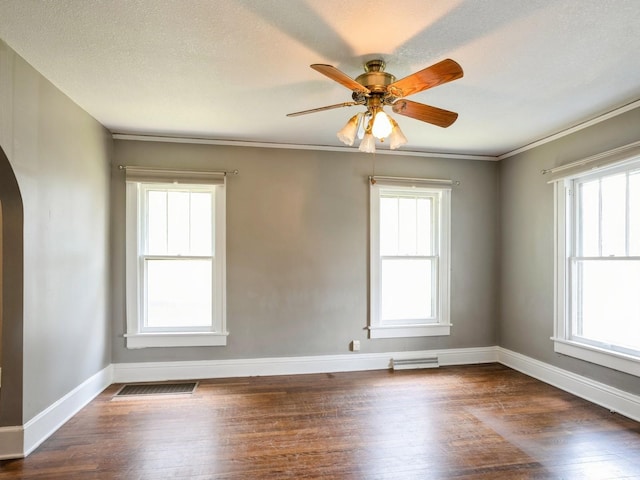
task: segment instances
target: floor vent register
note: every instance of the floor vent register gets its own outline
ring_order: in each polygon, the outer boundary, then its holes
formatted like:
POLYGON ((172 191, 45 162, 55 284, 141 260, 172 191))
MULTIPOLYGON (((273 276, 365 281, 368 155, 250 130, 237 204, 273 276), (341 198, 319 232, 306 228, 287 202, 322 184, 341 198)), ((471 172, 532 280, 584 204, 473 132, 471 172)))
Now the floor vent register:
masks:
POLYGON ((163 395, 188 394, 194 393, 197 386, 197 382, 183 382, 179 383, 156 383, 134 384, 126 384, 113 396, 117 397, 121 397, 163 395))

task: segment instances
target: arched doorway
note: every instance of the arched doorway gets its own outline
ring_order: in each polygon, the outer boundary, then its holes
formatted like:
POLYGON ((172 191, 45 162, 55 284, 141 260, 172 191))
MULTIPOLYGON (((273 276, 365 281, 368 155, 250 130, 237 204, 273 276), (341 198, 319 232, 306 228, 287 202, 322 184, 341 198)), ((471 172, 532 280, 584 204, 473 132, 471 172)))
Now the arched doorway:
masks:
POLYGON ((0 404, 0 426, 9 426, 22 425, 23 383, 23 289, 24 285, 23 264, 23 204, 17 180, 4 150, 0 147, 0 246, 0 274, 1 278, 0 283, 0 367, 1 371, 0 404))
POLYGON ((3 292, 3 274, 2 276, 3 268, 2 263, 3 255, 2 242, 3 238, 2 221, 2 202, 0 197, 0 386, 1 384, 2 352, 2 330, 3 308, 2 294, 3 292))

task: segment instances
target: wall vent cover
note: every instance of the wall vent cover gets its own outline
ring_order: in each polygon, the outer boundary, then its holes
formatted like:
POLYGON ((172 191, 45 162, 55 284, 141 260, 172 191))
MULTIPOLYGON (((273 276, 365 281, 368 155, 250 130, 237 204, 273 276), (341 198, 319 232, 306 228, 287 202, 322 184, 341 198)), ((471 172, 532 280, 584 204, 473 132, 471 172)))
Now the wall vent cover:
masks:
POLYGON ((415 369, 434 368, 439 368, 439 363, 437 355, 430 357, 417 358, 405 359, 392 359, 391 367, 395 370, 415 369))
POLYGON ((132 396, 168 395, 177 394, 193 394, 198 382, 182 382, 180 383, 156 383, 134 384, 125 384, 113 397, 132 396))

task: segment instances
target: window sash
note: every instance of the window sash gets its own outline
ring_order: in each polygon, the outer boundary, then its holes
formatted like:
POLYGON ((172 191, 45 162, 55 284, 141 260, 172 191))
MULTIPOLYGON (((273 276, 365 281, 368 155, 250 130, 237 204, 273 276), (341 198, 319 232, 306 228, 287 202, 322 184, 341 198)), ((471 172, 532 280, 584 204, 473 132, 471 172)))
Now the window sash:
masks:
POLYGON ((606 174, 591 175, 568 182, 569 194, 572 198, 570 214, 573 220, 572 229, 570 233, 572 255, 586 257, 604 257, 619 256, 626 257, 640 254, 640 168, 621 167, 606 174), (622 188, 616 188, 614 195, 623 195, 623 200, 618 199, 618 205, 614 208, 610 207, 612 192, 604 198, 603 191, 603 182, 619 177, 623 184, 622 188), (589 207, 590 211, 596 210, 596 214, 592 215, 589 222, 585 221, 586 213, 584 193, 587 188, 592 190, 597 186, 597 199, 591 195, 589 207), (616 248, 611 246, 611 233, 622 226, 624 230, 623 237, 616 248), (618 218, 618 222, 611 222, 611 217, 617 214, 624 218, 618 218), (585 234, 589 229, 591 235, 585 234))
POLYGON ((384 188, 380 190, 379 207, 381 212, 379 229, 381 242, 380 254, 384 255, 387 250, 382 247, 383 232, 382 203, 384 199, 397 201, 395 220, 397 229, 395 241, 396 245, 395 252, 400 256, 438 255, 439 250, 440 210, 440 197, 439 193, 428 192, 418 193, 401 190, 384 188), (409 232, 402 230, 400 223, 403 217, 410 213, 410 206, 401 200, 415 200, 415 221, 413 239, 407 237, 409 232), (425 200, 429 203, 423 214, 428 214, 427 232, 421 231, 419 218, 420 212, 419 200, 425 200), (407 247, 412 244, 413 242, 414 248, 407 247))
MULTIPOLYGON (((379 251, 380 284, 379 309, 380 313, 379 322, 381 326, 424 324, 437 323, 438 313, 438 303, 436 294, 437 288, 437 261, 439 257, 439 247, 438 243, 439 221, 440 192, 429 189, 417 189, 413 186, 411 189, 381 186, 378 201, 381 209, 383 199, 398 199, 397 226, 398 239, 397 252, 407 251, 401 244, 405 243, 400 238, 403 232, 402 222, 401 199, 414 200, 416 204, 416 226, 414 238, 415 246, 414 251, 420 251, 418 226, 418 208, 417 203, 421 198, 429 201, 429 210, 428 239, 422 239, 427 241, 429 256, 408 253, 399 255, 383 255, 379 251), (419 318, 392 318, 384 315, 388 308, 384 302, 389 299, 385 294, 383 272, 382 274, 384 261, 393 259, 406 260, 420 260, 433 259, 429 281, 430 305, 430 315, 419 318)), ((384 228, 382 214, 377 228, 381 239, 384 228)), ((416 303, 417 298, 405 298, 406 302, 416 303)), ((419 296, 419 292, 414 292, 414 296, 419 296)))
POLYGON ((381 272, 384 268, 385 261, 411 261, 413 260, 429 262, 428 277, 428 291, 414 292, 414 298, 404 298, 403 303, 417 302, 415 296, 419 296, 428 306, 428 314, 419 316, 413 315, 408 315, 398 318, 397 315, 393 318, 385 314, 385 308, 384 300, 387 295, 385 288, 384 276, 381 274, 380 278, 381 282, 380 293, 380 321, 381 325, 417 325, 438 323, 438 306, 439 302, 438 293, 439 263, 439 257, 435 256, 380 256, 380 264, 381 272), (420 297, 421 294, 425 294, 425 298, 420 297))
MULTIPOLYGON (((138 277, 140 281, 140 310, 138 331, 142 333, 147 332, 153 332, 214 331, 214 314, 216 307, 214 302, 216 285, 215 279, 214 260, 215 243, 214 239, 215 227, 215 186, 205 185, 189 186, 170 184, 172 185, 153 183, 138 183, 138 197, 140 217, 138 224, 139 237, 138 248, 139 261, 138 268, 138 277), (149 326, 149 287, 151 280, 148 274, 148 260, 194 259, 207 259, 211 260, 211 289, 207 291, 208 296, 207 301, 211 303, 211 308, 206 326, 200 325, 178 324, 159 327, 149 326), (191 230, 191 195, 195 193, 208 193, 210 197, 210 256, 198 256, 185 253, 178 255, 172 255, 168 253, 163 255, 149 255, 150 225, 150 192, 163 192, 167 194, 166 202, 169 202, 170 193, 189 193, 188 217, 187 222, 189 226, 187 234, 189 246, 187 250, 179 251, 190 251, 192 247, 191 230)), ((171 228, 169 218, 171 213, 167 210, 165 214, 167 220, 165 225, 166 231, 166 251, 178 251, 170 248, 171 228)))
POLYGON ((640 257, 631 258, 627 257, 583 258, 575 257, 570 259, 571 301, 569 308, 570 327, 569 334, 570 339, 606 349, 640 357, 640 298, 637 294, 637 285, 640 285, 640 257), (620 282, 621 278, 629 279, 628 275, 635 276, 631 282, 620 282), (603 270, 607 269, 618 270, 608 274, 603 270), (624 325, 620 325, 622 317, 627 319, 624 325), (598 281, 605 277, 606 281, 598 281))
MULTIPOLYGON (((213 301, 215 297, 214 293, 218 287, 215 283, 215 274, 216 268, 214 256, 175 256, 141 255, 140 257, 141 285, 140 293, 142 310, 140 320, 140 332, 214 332, 214 317, 215 305, 213 301), (174 262, 179 265, 189 262, 208 262, 208 279, 211 285, 207 290, 207 297, 197 296, 208 304, 208 314, 205 321, 193 322, 184 320, 170 324, 165 320, 162 326, 152 326, 150 320, 150 315, 155 309, 150 303, 150 288, 153 279, 148 272, 151 262, 174 262)), ((181 285, 173 285, 170 292, 164 292, 163 298, 173 298, 173 304, 180 302, 180 298, 176 298, 175 292, 180 290, 181 285)), ((191 291, 191 295, 198 293, 196 285, 191 291)), ((179 315, 184 315, 184 312, 174 312, 174 319, 179 315)), ((172 305, 167 305, 166 309, 171 309, 172 305)), ((200 294, 205 293, 200 290, 200 294)))
POLYGON ((141 241, 139 246, 141 254, 150 254, 163 255, 177 254, 181 255, 210 254, 215 251, 215 188, 210 186, 186 188, 182 187, 153 184, 141 184, 139 193, 141 210, 140 237, 141 241), (181 199, 187 202, 186 212, 175 212, 179 198, 172 194, 185 194, 181 199), (164 194, 163 204, 164 212, 155 210, 161 206, 157 204, 157 199, 152 201, 151 194, 164 194), (193 241, 198 238, 198 233, 205 236, 201 246, 193 241), (196 232, 197 227, 204 224, 208 226, 207 231, 196 232), (208 210, 208 215, 203 215, 202 211, 203 207, 208 210), (183 225, 176 225, 179 221, 183 225))
MULTIPOLYGON (((626 287, 617 283, 618 275, 633 274, 624 267, 638 261, 640 257, 630 255, 631 217, 631 204, 630 176, 638 173, 636 168, 626 166, 606 172, 600 172, 572 180, 570 184, 570 195, 574 198, 571 206, 575 220, 572 235, 572 251, 581 256, 569 257, 569 279, 571 287, 571 300, 568 310, 570 322, 569 339, 594 346, 640 357, 640 331, 634 333, 639 336, 637 341, 626 342, 640 323, 640 315, 636 312, 635 320, 629 318, 630 325, 617 325, 620 316, 626 316, 634 307, 627 303, 638 297, 632 292, 628 292, 624 298, 618 297, 626 287), (608 296, 606 308, 603 300, 598 303, 597 298, 605 292, 608 296), (598 284, 598 279, 605 276, 608 280, 598 284), (608 325, 598 325, 607 318, 608 325), (624 329, 624 333, 616 334, 619 329, 624 329), (594 268, 600 275, 593 273, 594 268), (624 304, 626 309, 620 310, 624 304)), ((633 284, 640 284, 640 278, 633 284)))

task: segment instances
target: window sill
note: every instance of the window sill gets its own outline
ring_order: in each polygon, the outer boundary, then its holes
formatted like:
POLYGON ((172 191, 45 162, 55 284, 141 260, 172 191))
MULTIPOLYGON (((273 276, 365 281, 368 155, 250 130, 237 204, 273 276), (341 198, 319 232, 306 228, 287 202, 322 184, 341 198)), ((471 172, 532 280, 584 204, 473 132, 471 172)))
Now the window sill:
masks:
POLYGON ((450 330, 451 324, 434 324, 426 325, 410 325, 388 326, 369 326, 370 333, 369 334, 370 338, 390 338, 413 337, 442 336, 450 335, 450 330))
POLYGON ((172 347, 188 347, 211 346, 226 346, 228 333, 215 333, 205 332, 201 333, 189 332, 182 333, 174 332, 168 333, 149 333, 125 334, 126 343, 126 347, 130 349, 172 347))
POLYGON ((557 338, 551 338, 554 342, 554 351, 558 353, 576 358, 623 372, 640 377, 640 358, 625 354, 611 351, 573 341, 557 338))

